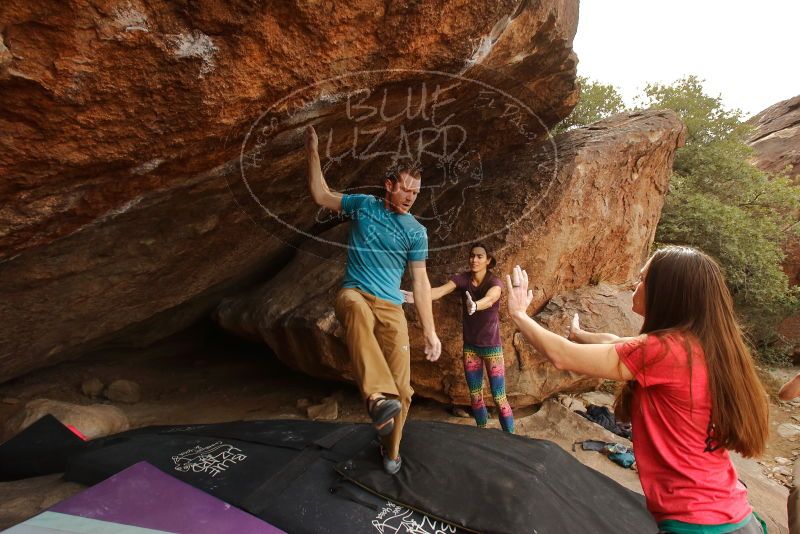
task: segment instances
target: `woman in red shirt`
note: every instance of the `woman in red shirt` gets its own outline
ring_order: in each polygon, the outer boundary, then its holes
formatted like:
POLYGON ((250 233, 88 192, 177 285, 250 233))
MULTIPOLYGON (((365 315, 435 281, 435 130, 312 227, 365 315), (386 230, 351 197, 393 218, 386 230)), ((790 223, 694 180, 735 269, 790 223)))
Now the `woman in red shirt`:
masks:
POLYGON ((633 442, 640 478, 648 508, 664 533, 762 533, 762 528, 747 500, 747 491, 738 478, 728 452, 734 450, 746 457, 762 455, 768 434, 768 407, 766 393, 756 374, 752 358, 745 344, 720 266, 706 254, 688 247, 667 247, 656 252, 642 269, 633 297, 633 311, 645 317, 640 337, 623 339, 609 334, 587 334, 579 345, 546 330, 525 313, 532 298, 526 272, 515 266, 513 279, 507 276, 509 313, 522 334, 558 368, 625 382, 614 404, 618 419, 632 422, 633 442))

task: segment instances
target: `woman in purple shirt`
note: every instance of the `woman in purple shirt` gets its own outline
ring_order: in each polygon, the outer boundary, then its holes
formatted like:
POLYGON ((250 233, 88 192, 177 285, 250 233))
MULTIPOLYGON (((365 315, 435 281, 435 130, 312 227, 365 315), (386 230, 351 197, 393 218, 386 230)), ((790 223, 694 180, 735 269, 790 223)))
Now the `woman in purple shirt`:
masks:
MULTIPOLYGON (((504 361, 499 331, 499 303, 502 285, 501 280, 490 272, 497 262, 484 244, 476 243, 471 246, 469 258, 469 271, 454 275, 446 284, 431 289, 431 299, 436 300, 458 289, 464 306, 463 325, 463 352, 465 375, 470 394, 472 410, 478 427, 485 427, 488 419, 488 413, 482 394, 485 366, 488 373, 492 396, 499 411, 499 417, 502 429, 507 432, 514 433, 514 423, 512 410, 505 393, 505 380, 504 361)), ((404 292, 407 302, 413 302, 413 297, 409 292, 404 292)))

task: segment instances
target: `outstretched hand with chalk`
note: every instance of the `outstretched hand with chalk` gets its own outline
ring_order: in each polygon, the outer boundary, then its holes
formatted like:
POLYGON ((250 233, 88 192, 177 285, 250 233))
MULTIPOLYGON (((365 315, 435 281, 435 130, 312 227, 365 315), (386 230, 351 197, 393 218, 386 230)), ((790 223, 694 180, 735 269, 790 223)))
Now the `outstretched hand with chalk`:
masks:
POLYGON ((578 334, 580 331, 580 322, 578 313, 576 312, 573 317, 570 325, 567 331, 567 338, 571 341, 578 341, 578 334))
POLYGON ((477 310, 477 304, 473 300, 469 291, 465 291, 466 299, 465 306, 466 304, 466 311, 468 315, 473 315, 477 310))
POLYGON ((528 277, 526 272, 518 265, 513 268, 511 276, 506 275, 506 279, 508 294, 508 298, 507 303, 509 314, 513 316, 516 313, 526 314, 527 309, 533 299, 533 291, 528 289, 528 277))
POLYGON ((315 130, 313 126, 310 125, 305 128, 305 140, 306 150, 310 152, 318 152, 318 138, 315 130))

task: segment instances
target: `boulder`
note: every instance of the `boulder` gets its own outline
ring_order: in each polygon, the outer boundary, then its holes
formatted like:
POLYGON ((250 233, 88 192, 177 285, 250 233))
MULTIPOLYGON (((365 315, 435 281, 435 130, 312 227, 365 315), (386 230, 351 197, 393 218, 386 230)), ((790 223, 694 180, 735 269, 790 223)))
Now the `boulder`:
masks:
POLYGON ((575 398, 570 395, 562 394, 558 394, 555 398, 562 406, 573 412, 586 412, 586 406, 582 400, 575 398))
POLYGON ((599 406, 606 406, 613 410, 613 406, 616 396, 616 395, 599 391, 584 392, 580 396, 583 401, 587 404, 593 404, 599 406))
MULTIPOLYGON (((628 286, 615 286, 605 283, 594 286, 588 286, 553 297, 544 308, 535 318, 540 324, 549 330, 566 336, 571 320, 575 313, 579 313, 582 329, 592 332, 607 332, 622 336, 632 336, 638 334, 642 323, 642 318, 631 311, 632 301, 632 293, 628 286)), ((514 337, 514 346, 521 359, 529 363, 525 373, 528 387, 536 392, 536 397, 545 398, 560 392, 573 393, 596 389, 604 380, 557 369, 518 333, 514 337)))
POLYGON ((52 415, 63 424, 73 426, 84 436, 89 440, 124 431, 129 428, 129 423, 125 414, 116 407, 109 405, 97 404, 85 406, 47 399, 38 399, 29 402, 5 423, 3 430, 4 439, 10 438, 26 428, 47 414, 52 415))
MULTIPOLYGON (((476 194, 464 196, 460 190, 442 192, 438 206, 459 206, 464 215, 451 222, 449 239, 460 246, 432 248, 427 265, 433 286, 444 283, 453 272, 463 269, 470 242, 482 235, 498 259, 497 274, 504 274, 516 263, 528 269, 536 292, 532 309, 539 312, 553 297, 601 280, 614 286, 634 281, 652 243, 667 187, 674 151, 683 141, 683 126, 672 111, 651 111, 619 116, 561 135, 552 146, 483 161, 484 187, 476 194)), ((290 263, 261 288, 222 301, 215 314, 216 321, 226 330, 267 343, 283 362, 310 375, 328 379, 354 380, 332 304, 343 274, 347 226, 342 224, 305 243, 290 263)), ((412 343, 412 386, 419 395, 457 404, 469 404, 461 360, 461 304, 457 294, 434 303, 434 316, 444 352, 437 363, 424 360, 422 331, 413 307, 406 305, 412 343)), ((506 392, 514 405, 534 404, 557 392, 590 389, 598 382, 559 371, 526 348, 504 313, 505 301, 501 302, 501 328, 506 364, 506 392)), ((598 317, 620 303, 614 316, 624 322, 631 304, 615 289, 604 285, 586 291, 597 293, 598 304, 587 304, 594 297, 580 297, 569 309, 587 308, 587 327, 615 329, 618 323, 601 323, 598 317)), ((427 222, 432 243, 436 238, 435 214, 424 206, 417 218, 427 222)), ((621 333, 635 333, 636 327, 629 323, 621 333)))
MULTIPOLYGON (((571 45, 577 26, 578 0, 491 0, 466 3, 454 0, 402 3, 368 0, 357 4, 210 2, 189 5, 133 1, 99 3, 4 0, 0 6, 2 37, 0 44, 0 176, 0 318, 0 382, 44 366, 112 346, 144 347, 206 317, 224 296, 268 278, 287 261, 304 235, 321 232, 317 210, 306 201, 302 128, 315 123, 329 151, 330 162, 351 153, 336 187, 351 187, 371 161, 363 154, 397 144, 399 127, 444 138, 442 121, 452 116, 454 121, 503 133, 497 122, 509 123, 523 106, 537 119, 525 133, 538 140, 577 103, 576 58, 571 45), (479 85, 460 82, 471 77, 507 95, 527 94, 516 105, 473 111, 479 85), (411 90, 418 106, 425 95, 425 120, 397 112, 411 90), (354 135, 352 110, 378 109, 382 111, 357 124, 361 135, 354 135), (439 109, 436 128, 430 129, 437 85, 439 109), (382 123, 394 133, 375 144, 382 123)), ((498 137, 484 146, 498 157, 508 153, 509 144, 498 137)))
MULTIPOLYGON (((769 107, 747 121, 757 128, 748 142, 755 152, 755 163, 760 169, 774 173, 785 174, 795 178, 795 183, 799 183, 800 169, 800 94, 769 107)), ((794 234, 789 236, 784 246, 785 257, 783 263, 783 269, 789 279, 790 286, 800 285, 800 236, 794 234)), ((784 320, 778 327, 779 333, 786 338, 793 347, 792 357, 795 363, 800 363, 800 315, 795 315, 784 320)), ((800 213, 787 214, 787 218, 799 219, 800 213)))
POLYGON ((792 98, 779 102, 760 112, 747 121, 757 128, 748 141, 755 151, 756 165, 765 171, 793 176, 800 174, 800 95, 792 98))
POLYGON ((595 285, 586 286, 554 296, 536 317, 538 321, 549 329, 566 335, 571 321, 575 313, 579 313, 581 329, 591 332, 607 332, 622 337, 638 335, 644 319, 632 311, 632 285, 614 285, 604 282, 595 285))
POLYGON ((115 380, 107 387, 104 393, 104 396, 111 401, 127 403, 131 404, 139 402, 141 398, 141 389, 138 383, 128 380, 115 380))

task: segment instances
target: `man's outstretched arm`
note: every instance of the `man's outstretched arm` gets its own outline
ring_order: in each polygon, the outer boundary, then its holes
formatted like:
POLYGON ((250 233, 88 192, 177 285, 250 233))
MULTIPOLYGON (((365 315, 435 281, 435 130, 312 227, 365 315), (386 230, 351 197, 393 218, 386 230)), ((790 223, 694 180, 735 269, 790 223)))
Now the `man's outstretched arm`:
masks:
POLYGON ((308 177, 309 189, 314 202, 320 206, 336 212, 341 211, 342 194, 330 190, 323 176, 318 151, 318 138, 313 126, 307 126, 305 133, 305 140, 308 168, 308 177))

